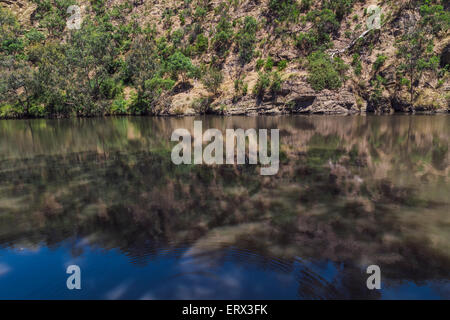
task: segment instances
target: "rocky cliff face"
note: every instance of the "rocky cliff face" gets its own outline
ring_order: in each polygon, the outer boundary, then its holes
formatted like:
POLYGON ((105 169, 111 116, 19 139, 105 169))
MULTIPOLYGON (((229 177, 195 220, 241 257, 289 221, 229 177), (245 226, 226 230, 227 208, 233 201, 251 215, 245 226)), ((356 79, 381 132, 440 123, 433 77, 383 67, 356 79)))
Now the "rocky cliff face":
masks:
MULTIPOLYGON (((176 1, 172 0, 134 1, 112 0, 67 1, 67 5, 75 3, 81 7, 84 20, 105 17, 118 31, 133 24, 152 29, 152 38, 157 44, 166 43, 171 46, 159 50, 180 51, 197 70, 196 76, 183 76, 183 72, 169 72, 162 77, 174 79, 175 84, 155 99, 150 113, 172 115, 204 113, 237 114, 316 113, 338 114, 369 112, 385 113, 400 112, 448 112, 450 99, 449 72, 450 18, 447 1, 431 1, 281 0, 251 0, 221 1, 196 0, 176 1)), ((65 30, 59 34, 54 33, 46 19, 45 6, 55 5, 54 1, 11 1, 1 0, 0 4, 12 10, 23 29, 36 28, 47 36, 46 41, 65 41, 69 31, 65 30)), ((119 113, 133 113, 129 107, 139 101, 142 89, 135 81, 125 81, 120 89, 125 107, 119 113)), ((136 36, 130 33, 127 40, 132 45, 119 54, 124 62, 132 53, 136 36)), ((103 113, 112 114, 116 111, 104 109, 103 113)), ((113 103, 114 97, 104 98, 113 103)))

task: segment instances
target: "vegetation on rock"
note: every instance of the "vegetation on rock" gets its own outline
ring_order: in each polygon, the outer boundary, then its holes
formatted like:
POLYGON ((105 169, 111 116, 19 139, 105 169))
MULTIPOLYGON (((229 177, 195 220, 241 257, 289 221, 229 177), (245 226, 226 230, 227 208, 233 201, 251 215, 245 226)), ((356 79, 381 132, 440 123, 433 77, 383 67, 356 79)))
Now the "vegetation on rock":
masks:
POLYGON ((276 99, 281 111, 301 98, 298 93, 312 89, 319 98, 325 89, 352 93, 356 101, 365 101, 372 111, 448 110, 449 71, 448 58, 450 15, 447 2, 442 0, 388 1, 379 2, 381 29, 368 30, 366 24, 371 17, 368 1, 354 0, 239 0, 223 2, 204 0, 167 1, 43 0, 20 0, 23 12, 9 2, 0 1, 0 117, 59 117, 127 114, 190 113, 193 101, 207 96, 208 108, 213 111, 231 103, 244 111, 249 102, 271 104, 276 99), (80 5, 83 20, 80 30, 69 30, 67 24, 71 14, 66 11, 72 5, 80 5), (180 96, 190 95, 190 102, 173 109, 180 96), (435 99, 424 99, 426 88, 426 96, 433 95, 435 99))

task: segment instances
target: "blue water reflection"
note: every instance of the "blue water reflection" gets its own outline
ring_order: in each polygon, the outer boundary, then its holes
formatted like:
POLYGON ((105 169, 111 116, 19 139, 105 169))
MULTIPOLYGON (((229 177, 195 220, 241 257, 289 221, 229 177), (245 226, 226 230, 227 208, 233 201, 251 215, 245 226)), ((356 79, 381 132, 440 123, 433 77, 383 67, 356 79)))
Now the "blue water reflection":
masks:
MULTIPOLYGON (((342 272, 347 272, 344 266, 331 262, 308 262, 298 259, 290 262, 284 261, 273 261, 233 247, 220 250, 220 259, 215 251, 212 257, 191 255, 188 248, 169 249, 152 257, 142 264, 136 263, 116 249, 107 250, 83 247, 83 253, 75 258, 72 253, 74 242, 53 248, 41 247, 34 250, 0 250, 0 257, 4 261, 0 266, 0 299, 138 299, 143 300, 166 299, 315 299, 329 298, 342 299, 354 298, 342 283, 342 272), (66 267, 73 264, 80 266, 82 274, 82 290, 68 290, 66 286, 66 267)), ((381 291, 374 293, 361 289, 364 298, 389 299, 436 299, 449 298, 450 284, 429 282, 418 284, 410 282, 384 285, 381 291)), ((351 269, 356 274, 360 273, 360 279, 364 282, 364 270, 351 269)))
POLYGON ((448 141, 450 134, 450 116, 345 117, 201 117, 205 129, 250 128, 280 128, 280 171, 275 177, 261 177, 256 166, 176 166, 170 161, 171 134, 175 128, 192 129, 194 118, 126 118, 0 121, 0 299, 446 299, 450 299, 450 168, 448 141), (81 266, 82 290, 68 290, 66 268, 73 264, 81 266), (367 290, 367 265, 379 265, 381 269, 382 290, 367 290))

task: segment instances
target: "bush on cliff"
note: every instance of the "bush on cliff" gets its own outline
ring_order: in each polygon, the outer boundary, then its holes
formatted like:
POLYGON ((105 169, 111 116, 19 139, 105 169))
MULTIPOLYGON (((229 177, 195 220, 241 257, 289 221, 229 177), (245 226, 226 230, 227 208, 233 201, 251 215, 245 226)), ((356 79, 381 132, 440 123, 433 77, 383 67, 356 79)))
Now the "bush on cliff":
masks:
POLYGON ((314 90, 319 91, 325 89, 339 89, 342 85, 343 73, 345 73, 345 66, 342 61, 337 60, 333 61, 330 56, 325 53, 321 51, 317 51, 308 56, 308 68, 310 73, 308 79, 308 81, 314 90))

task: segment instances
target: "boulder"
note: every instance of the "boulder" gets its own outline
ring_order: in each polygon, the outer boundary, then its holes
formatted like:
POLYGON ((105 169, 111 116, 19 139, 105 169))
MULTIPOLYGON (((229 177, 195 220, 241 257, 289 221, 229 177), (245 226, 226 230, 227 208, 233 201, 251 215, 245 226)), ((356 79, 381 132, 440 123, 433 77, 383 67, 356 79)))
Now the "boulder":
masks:
POLYGON ((313 104, 308 108, 310 113, 340 114, 346 114, 359 113, 354 94, 344 89, 338 91, 324 90, 319 93, 316 98, 313 104))

